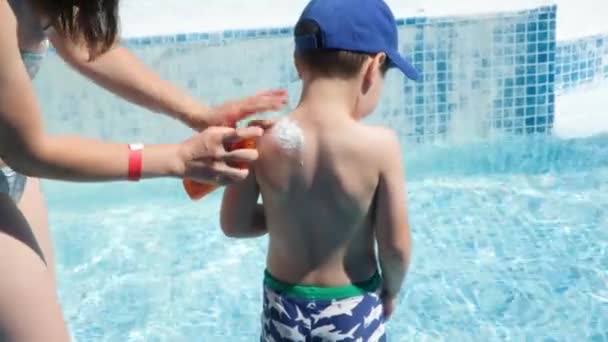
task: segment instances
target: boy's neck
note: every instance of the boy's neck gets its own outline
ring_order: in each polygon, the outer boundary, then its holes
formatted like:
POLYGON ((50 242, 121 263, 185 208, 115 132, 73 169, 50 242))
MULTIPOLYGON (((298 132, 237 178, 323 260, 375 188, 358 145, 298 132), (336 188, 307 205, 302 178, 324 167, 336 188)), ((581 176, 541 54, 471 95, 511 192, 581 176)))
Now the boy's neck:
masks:
POLYGON ((315 78, 303 82, 302 93, 298 108, 306 110, 308 116, 312 116, 319 115, 322 119, 323 117, 346 118, 354 118, 357 107, 359 89, 357 81, 325 78, 315 78), (331 116, 326 115, 331 112, 331 116))

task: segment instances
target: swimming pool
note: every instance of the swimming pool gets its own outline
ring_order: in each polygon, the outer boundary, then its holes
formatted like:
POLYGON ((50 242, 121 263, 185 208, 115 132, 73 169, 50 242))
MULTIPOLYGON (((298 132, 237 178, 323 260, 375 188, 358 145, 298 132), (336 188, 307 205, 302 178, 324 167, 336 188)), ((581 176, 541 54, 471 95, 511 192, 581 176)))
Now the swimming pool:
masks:
MULTIPOLYGON (((371 121, 396 128, 402 139, 406 165, 410 220, 414 241, 414 258, 397 313, 388 328, 393 341, 608 341, 608 171, 608 136, 596 133, 608 131, 606 88, 608 77, 608 34, 585 27, 584 37, 562 32, 569 40, 559 43, 560 14, 573 10, 559 11, 550 0, 501 2, 499 9, 472 11, 461 9, 455 16, 447 6, 451 1, 435 0, 439 14, 428 11, 400 21, 401 47, 426 74, 423 84, 412 84, 389 72, 385 97, 371 121), (585 86, 593 91, 579 94, 585 86)), ((178 181, 162 180, 132 184, 116 183, 88 185, 44 181, 56 250, 60 294, 66 317, 77 341, 252 341, 258 337, 262 274, 267 239, 234 240, 223 237, 218 226, 219 191, 199 202, 189 202, 178 181)), ((288 25, 295 11, 283 1, 265 0, 242 10, 238 0, 227 1, 193 11, 191 0, 183 0, 175 35, 132 38, 127 42, 137 54, 165 78, 184 86, 200 98, 219 101, 271 87, 287 87, 295 104, 300 89, 291 63, 292 44, 288 27, 261 28, 257 25, 277 18, 277 25, 288 25), (253 7, 263 9, 277 5, 283 12, 281 21, 272 13, 252 15, 253 7), (228 20, 220 20, 219 9, 225 7, 236 14, 228 20), (219 33, 197 23, 224 24, 219 33), (194 21, 205 13, 214 18, 194 21), (185 34, 184 28, 204 33, 185 34)), ((97 89, 66 68, 55 56, 50 56, 36 81, 50 131, 124 141, 167 142, 182 140, 190 131, 167 118, 154 117, 97 89)), ((137 20, 147 11, 165 16, 151 0, 126 2, 137 20)), ((129 32, 148 33, 159 20, 150 20, 129 32)), ((578 0, 577 7, 589 6, 595 0, 578 0)), ((472 6, 488 6, 489 2, 477 1, 472 6)), ((570 28, 583 28, 566 20, 570 28)))
MULTIPOLYGON (((567 140, 533 138, 480 143, 459 147, 437 146, 421 149, 406 149, 404 156, 407 164, 410 219, 415 245, 414 259, 398 310, 388 329, 394 341, 605 341, 608 337, 608 198, 608 135, 595 138, 567 140)), ((266 239, 234 240, 223 237, 218 225, 219 191, 200 202, 189 202, 177 181, 152 181, 133 186, 118 184, 90 185, 46 184, 57 251, 60 292, 67 318, 78 341, 253 341, 258 332, 266 239)))

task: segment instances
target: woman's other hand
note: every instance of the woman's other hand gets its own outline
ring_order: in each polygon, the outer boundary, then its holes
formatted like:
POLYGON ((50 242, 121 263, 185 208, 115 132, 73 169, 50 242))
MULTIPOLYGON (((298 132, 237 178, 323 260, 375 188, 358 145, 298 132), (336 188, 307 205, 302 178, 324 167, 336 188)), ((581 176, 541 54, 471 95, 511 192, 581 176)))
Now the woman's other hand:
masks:
POLYGON ((196 130, 200 130, 210 126, 232 126, 237 122, 249 116, 257 113, 280 110, 288 103, 287 90, 269 90, 235 101, 229 101, 214 107, 209 108, 206 112, 190 116, 186 123, 192 128, 196 130))
POLYGON ((263 129, 259 127, 234 128, 214 126, 194 135, 180 145, 180 155, 181 161, 179 176, 199 182, 226 185, 244 180, 248 174, 249 170, 230 166, 229 164, 253 163, 258 157, 257 149, 240 149, 229 151, 225 148, 243 139, 254 139, 263 135, 263 129))

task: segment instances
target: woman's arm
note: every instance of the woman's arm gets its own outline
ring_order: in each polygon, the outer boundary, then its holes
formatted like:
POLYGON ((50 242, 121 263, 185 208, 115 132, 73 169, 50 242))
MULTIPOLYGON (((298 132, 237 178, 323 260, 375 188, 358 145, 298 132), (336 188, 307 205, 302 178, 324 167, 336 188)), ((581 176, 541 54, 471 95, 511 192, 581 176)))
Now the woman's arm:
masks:
MULTIPOLYGON (((3 1, 0 4, 0 155, 3 160, 17 171, 30 176, 42 176, 61 179, 78 179, 80 175, 84 178, 101 179, 127 177, 127 150, 124 145, 102 143, 95 141, 76 138, 62 137, 54 138, 45 134, 40 113, 40 109, 30 80, 20 56, 17 37, 17 26, 15 17, 7 2, 3 1)), ((175 146, 167 146, 149 149, 146 157, 148 164, 146 172, 150 175, 167 175, 171 173, 170 163, 160 163, 164 158, 173 159, 175 146)))
POLYGON ((111 50, 91 61, 86 47, 75 43, 52 30, 51 35, 51 40, 59 55, 73 67, 82 74, 113 93, 127 100, 156 112, 165 113, 183 122, 192 128, 200 130, 209 126, 230 125, 254 113, 281 109, 287 102, 287 92, 283 90, 274 90, 262 92, 254 96, 235 101, 226 102, 218 106, 209 107, 199 102, 169 82, 163 80, 140 61, 127 49, 117 45, 111 50))
POLYGON ((62 36, 52 29, 49 37, 58 54, 70 65, 80 73, 109 91, 133 103, 144 107, 152 111, 166 114, 188 124, 192 127, 202 129, 208 126, 206 121, 210 121, 210 108, 202 104, 169 82, 163 80, 141 62, 138 58, 125 48, 118 45, 90 62, 86 46, 75 43, 70 39, 62 36))
MULTIPOLYGON (((77 181, 121 180, 128 177, 128 149, 124 144, 108 143, 76 137, 49 136, 44 130, 39 107, 31 82, 21 59, 17 37, 17 25, 15 17, 7 2, 0 0, 0 158, 18 172, 30 176, 77 181)), ((230 152, 224 151, 222 145, 226 141, 242 138, 255 138, 262 134, 261 128, 253 128, 234 130, 227 128, 211 128, 201 133, 196 134, 182 144, 166 145, 148 145, 143 152, 142 177, 159 177, 166 176, 187 177, 202 181, 219 181, 223 183, 244 179, 247 175, 247 171, 226 166, 225 160, 254 161, 258 153, 254 150, 237 150, 230 152)))

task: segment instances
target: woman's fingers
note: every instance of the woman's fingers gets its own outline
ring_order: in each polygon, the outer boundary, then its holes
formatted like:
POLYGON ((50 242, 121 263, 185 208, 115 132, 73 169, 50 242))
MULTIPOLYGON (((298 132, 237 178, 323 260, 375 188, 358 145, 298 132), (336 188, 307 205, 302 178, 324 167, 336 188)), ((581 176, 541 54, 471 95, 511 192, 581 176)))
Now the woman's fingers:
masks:
POLYGON ((246 127, 234 129, 230 128, 224 131, 223 137, 221 143, 225 146, 229 146, 234 144, 242 140, 249 139, 256 139, 262 136, 264 132, 262 128, 254 126, 246 127))
POLYGON ((247 109, 258 112, 274 110, 278 110, 282 108, 286 104, 288 99, 286 94, 270 94, 256 97, 250 99, 249 108, 247 109))
POLYGON ((274 89, 261 92, 255 95, 238 100, 226 102, 219 106, 214 108, 215 113, 211 115, 212 119, 206 124, 228 126, 234 126, 239 121, 257 113, 281 110, 288 102, 287 90, 274 89))
POLYGON ((222 156, 221 160, 225 162, 230 164, 234 164, 243 165, 243 163, 249 163, 253 162, 257 160, 259 156, 257 149, 238 149, 226 153, 222 156))
POLYGON ((223 185, 227 185, 242 181, 246 179, 249 173, 249 169, 243 169, 230 166, 226 164, 224 164, 215 170, 217 174, 216 180, 216 184, 223 185))
POLYGON ((285 98, 288 94, 287 90, 283 89, 271 89, 269 90, 263 91, 258 93, 257 95, 262 95, 281 96, 285 96, 285 98))
MULTIPOLYGON (((258 151, 254 148, 255 144, 252 144, 250 148, 239 148, 232 150, 232 147, 238 146, 240 142, 245 142, 252 139, 254 140, 263 135, 263 129, 259 127, 247 127, 235 129, 228 127, 210 127, 192 139, 186 142, 190 152, 184 155, 190 156, 186 163, 186 177, 199 181, 223 185, 230 184, 244 180, 248 174, 248 165, 258 159, 258 151)), ((240 144, 244 147, 248 144, 240 144)))
POLYGON ((216 184, 219 185, 226 185, 242 181, 248 176, 249 170, 245 168, 242 169, 228 165, 221 161, 217 161, 213 162, 200 160, 198 161, 193 161, 189 163, 189 167, 191 175, 187 178, 192 179, 199 182, 216 184))
POLYGON ((252 126, 259 127, 265 130, 272 128, 272 127, 275 123, 275 120, 271 119, 260 119, 256 120, 251 120, 248 124, 248 126, 252 126))
POLYGON ((269 91, 245 99, 236 103, 238 116, 238 121, 256 113, 279 110, 286 105, 288 100, 286 91, 269 91))

